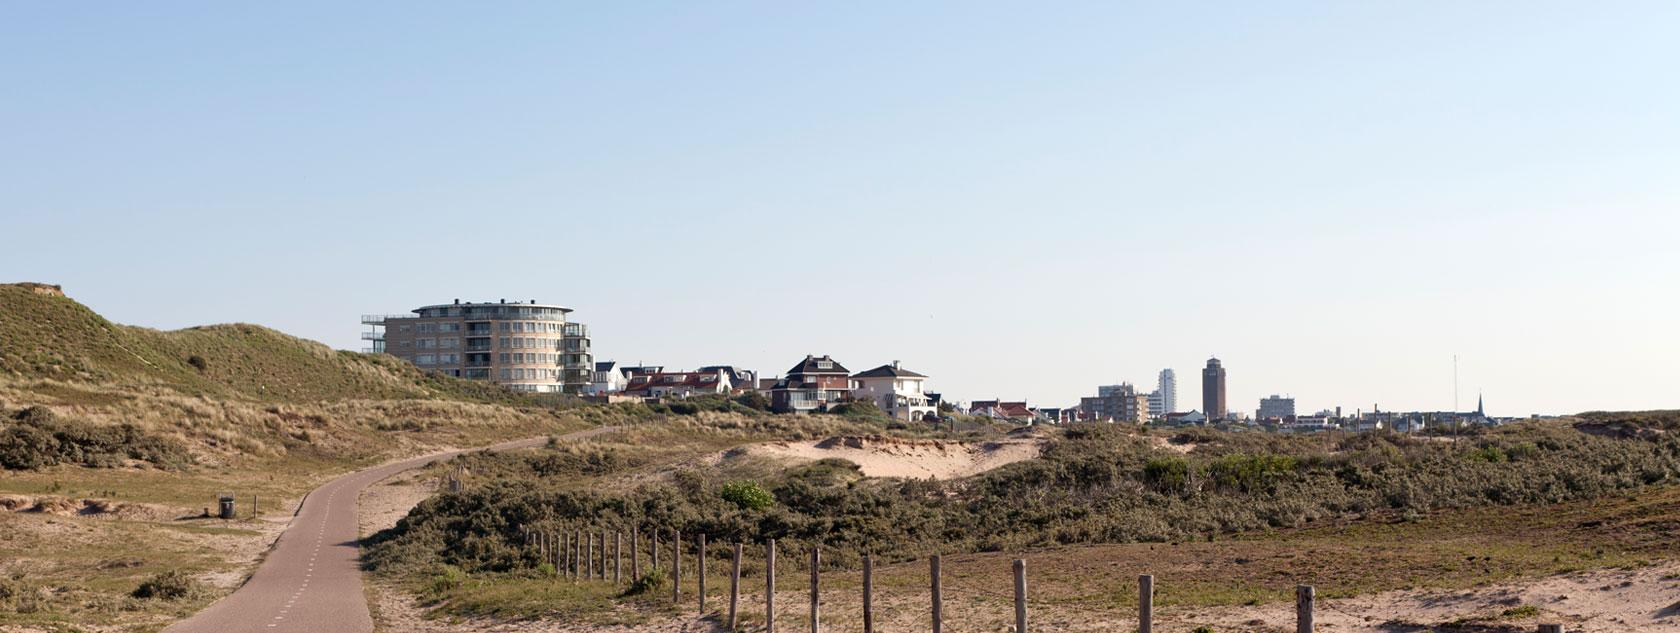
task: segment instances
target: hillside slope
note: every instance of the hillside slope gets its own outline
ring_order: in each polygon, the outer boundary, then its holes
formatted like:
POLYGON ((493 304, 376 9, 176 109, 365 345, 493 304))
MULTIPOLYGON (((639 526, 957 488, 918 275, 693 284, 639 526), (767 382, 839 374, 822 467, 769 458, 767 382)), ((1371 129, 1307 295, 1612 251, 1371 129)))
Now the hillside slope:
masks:
POLYGON ((168 332, 113 323, 73 299, 36 292, 26 286, 0 284, 0 377, 103 384, 162 385, 187 395, 230 396, 268 401, 299 402, 351 399, 450 399, 487 402, 513 402, 518 396, 489 385, 432 375, 392 358, 331 350, 327 346, 256 325, 242 324, 203 326, 168 332))

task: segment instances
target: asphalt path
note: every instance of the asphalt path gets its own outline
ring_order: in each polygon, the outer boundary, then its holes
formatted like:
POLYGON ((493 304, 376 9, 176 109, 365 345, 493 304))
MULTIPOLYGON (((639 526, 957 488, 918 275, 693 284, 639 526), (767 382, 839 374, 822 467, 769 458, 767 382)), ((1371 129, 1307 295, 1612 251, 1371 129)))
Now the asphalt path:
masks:
MULTIPOLYGON (((508 450, 542 445, 549 440, 547 436, 497 444, 479 449, 464 449, 403 460, 341 476, 309 493, 291 522, 253 575, 239 589, 192 617, 165 629, 165 633, 339 633, 370 633, 375 629, 364 594, 359 560, 357 500, 363 488, 402 472, 475 450, 508 450)), ((613 431, 617 427, 602 427, 559 436, 559 440, 577 440, 613 431)))

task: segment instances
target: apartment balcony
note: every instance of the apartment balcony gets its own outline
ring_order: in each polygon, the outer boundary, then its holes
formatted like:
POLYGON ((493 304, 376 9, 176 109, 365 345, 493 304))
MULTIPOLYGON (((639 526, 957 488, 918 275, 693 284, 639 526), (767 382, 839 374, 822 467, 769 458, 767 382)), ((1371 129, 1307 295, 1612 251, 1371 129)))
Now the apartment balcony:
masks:
POLYGON ((360 336, 361 340, 374 341, 384 341, 384 332, 362 332, 360 336))
POLYGON ((413 314, 365 314, 361 316, 361 323, 368 325, 382 325, 388 320, 410 318, 414 318, 413 314))
POLYGON ((589 332, 588 328, 585 324, 575 323, 568 323, 563 326, 562 335, 569 338, 578 337, 589 337, 589 332))

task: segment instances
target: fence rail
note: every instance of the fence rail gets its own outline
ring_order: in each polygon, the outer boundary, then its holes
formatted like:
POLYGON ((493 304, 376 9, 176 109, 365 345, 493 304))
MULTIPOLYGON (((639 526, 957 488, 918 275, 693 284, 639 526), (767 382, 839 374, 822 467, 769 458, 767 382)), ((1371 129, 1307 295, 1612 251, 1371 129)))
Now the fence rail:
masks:
MULTIPOLYGON (((617 586, 625 582, 622 572, 625 531, 602 527, 599 536, 599 559, 595 547, 597 536, 594 529, 519 526, 520 539, 539 561, 553 565, 557 576, 576 582, 607 582, 617 586), (612 574, 607 574, 609 533, 613 544, 612 574)), ((666 571, 672 583, 671 598, 673 606, 682 602, 680 583, 685 543, 679 529, 670 531, 669 569, 660 565, 659 531, 649 531, 649 571, 666 571)), ((1032 632, 1027 559, 1014 559, 1010 566, 1013 607, 1013 633, 1032 632)), ((730 571, 727 610, 722 622, 726 631, 740 630, 744 543, 736 542, 729 545, 730 571)), ((941 554, 928 556, 929 625, 933 633, 942 633, 946 613, 941 554)), ((764 633, 776 633, 777 540, 764 541, 764 633)), ((822 547, 812 546, 806 566, 809 573, 809 632, 821 633, 822 547)), ((861 556, 862 625, 864 633, 875 632, 874 557, 864 552, 861 556)), ((1154 574, 1138 575, 1137 632, 1154 633, 1154 603, 1157 585, 1154 574)), ((1310 585, 1296 586, 1296 633, 1315 633, 1316 589, 1310 585)), ((699 614, 707 614, 706 565, 709 552, 705 533, 693 534, 699 614)), ((640 526, 629 527, 630 582, 643 579, 640 526)), ((1537 633, 1565 633, 1561 624, 1539 623, 1537 633)), ((958 593, 1000 598, 1007 596, 987 591, 962 591, 958 593)))

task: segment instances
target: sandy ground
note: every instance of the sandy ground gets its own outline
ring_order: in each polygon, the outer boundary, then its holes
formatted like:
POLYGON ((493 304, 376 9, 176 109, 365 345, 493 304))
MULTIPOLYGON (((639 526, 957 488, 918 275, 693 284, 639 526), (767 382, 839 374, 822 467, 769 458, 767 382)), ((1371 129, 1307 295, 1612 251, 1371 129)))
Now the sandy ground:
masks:
MULTIPOLYGON (((1341 600, 1321 600, 1315 616, 1318 631, 1335 632, 1404 633, 1454 632, 1471 633, 1524 633, 1535 630, 1539 622, 1562 623, 1570 633, 1651 633, 1680 631, 1680 579, 1680 564, 1668 564, 1640 570, 1584 572, 1521 584, 1496 586, 1463 592, 1391 592, 1341 600), (1541 608, 1539 616, 1504 617, 1500 614, 1518 605, 1535 605, 1541 608)), ((647 623, 629 628, 554 621, 427 621, 413 602, 387 597, 380 603, 391 631, 490 633, 519 631, 553 633, 596 631, 663 633, 722 631, 719 614, 652 617, 647 623)), ((1203 624, 1218 632, 1286 633, 1294 630, 1293 604, 1208 609, 1157 608, 1156 631, 1186 633, 1203 624)), ((980 594, 948 587, 945 599, 946 631, 1012 631, 1012 605, 1000 586, 999 593, 980 594)), ((1033 601, 1029 608, 1033 628, 1062 632, 1136 630, 1135 614, 1130 612, 1058 607, 1033 601)), ((877 630, 926 630, 930 627, 925 593, 888 589, 877 596, 877 630)), ((823 596, 822 627, 829 631, 861 631, 860 607, 856 593, 834 592, 823 596)), ((787 590, 778 590, 778 629, 807 631, 808 603, 802 582, 787 590)), ((742 598, 743 631, 763 631, 763 595, 757 590, 742 598)), ((713 601, 714 609, 722 606, 725 596, 719 593, 713 601)))
POLYGON ((105 521, 120 521, 126 524, 156 524, 163 526, 227 527, 256 533, 226 534, 211 534, 177 530, 158 531, 151 544, 169 549, 221 553, 224 564, 221 570, 200 574, 199 580, 214 588, 228 590, 238 587, 250 573, 289 522, 293 505, 266 514, 256 521, 244 519, 225 522, 215 519, 199 518, 204 510, 98 499, 74 499, 51 496, 0 495, 0 510, 9 511, 15 519, 5 521, 6 529, 47 541, 63 543, 66 535, 77 534, 89 545, 108 544, 99 538, 101 530, 87 529, 105 521))
MULTIPOLYGON (((1315 620, 1322 630, 1403 633, 1443 630, 1486 631, 1533 631, 1539 622, 1562 623, 1571 633, 1668 632, 1680 631, 1680 563, 1671 562, 1637 570, 1607 570, 1570 574, 1524 583, 1499 585, 1461 592, 1390 592, 1341 600, 1323 601, 1315 620), (1501 618, 1503 612, 1523 604, 1540 608, 1540 616, 1515 619, 1501 618), (1446 629, 1442 626, 1461 621, 1480 625, 1484 628, 1446 629)), ((1293 605, 1281 604, 1206 613, 1183 621, 1211 625, 1216 630, 1293 631, 1294 622, 1293 605)))
POLYGON ((910 440, 876 437, 837 437, 814 442, 777 442, 755 445, 745 449, 746 454, 801 461, 812 461, 828 458, 842 458, 859 465, 863 474, 870 477, 884 477, 950 479, 971 476, 1012 463, 1038 457, 1043 444, 1043 439, 1008 439, 988 442, 968 443, 934 440, 910 440))

